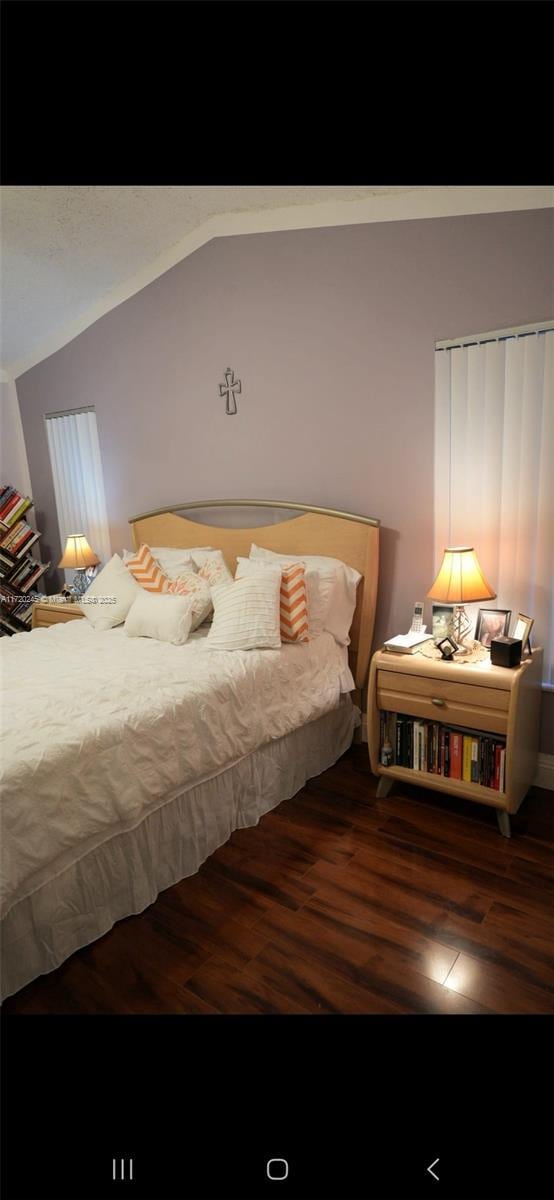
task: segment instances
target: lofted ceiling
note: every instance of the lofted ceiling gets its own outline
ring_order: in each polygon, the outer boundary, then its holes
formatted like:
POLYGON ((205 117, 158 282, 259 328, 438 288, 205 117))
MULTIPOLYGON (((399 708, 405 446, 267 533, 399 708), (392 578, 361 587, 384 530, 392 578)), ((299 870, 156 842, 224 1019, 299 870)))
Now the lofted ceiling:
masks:
MULTIPOLYGON (((459 192, 463 189, 368 186, 153 186, 7 186, 1 189, 2 297, 1 364, 13 377, 57 349, 98 317, 207 240, 224 232, 247 232, 263 228, 290 228, 373 219, 387 220, 383 204, 397 204, 403 200, 417 205, 417 193, 459 192), (378 217, 371 216, 364 205, 378 205, 378 217), (287 215, 272 225, 270 215, 277 212, 287 215), (257 214, 257 220, 249 225, 246 216, 257 214), (215 223, 225 214, 228 224, 215 223)), ((418 209, 408 215, 435 215, 418 209)))

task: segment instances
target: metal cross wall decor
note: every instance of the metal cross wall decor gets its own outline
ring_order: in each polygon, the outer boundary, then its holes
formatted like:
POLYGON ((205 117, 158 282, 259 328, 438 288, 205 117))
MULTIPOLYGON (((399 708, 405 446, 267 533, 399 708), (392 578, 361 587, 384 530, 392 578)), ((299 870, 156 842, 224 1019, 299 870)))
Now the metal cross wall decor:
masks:
POLYGON ((227 368, 224 373, 226 383, 219 385, 220 396, 226 395, 226 414, 233 415, 237 413, 237 405, 235 396, 235 392, 241 394, 241 380, 234 380, 234 372, 231 368, 227 368))

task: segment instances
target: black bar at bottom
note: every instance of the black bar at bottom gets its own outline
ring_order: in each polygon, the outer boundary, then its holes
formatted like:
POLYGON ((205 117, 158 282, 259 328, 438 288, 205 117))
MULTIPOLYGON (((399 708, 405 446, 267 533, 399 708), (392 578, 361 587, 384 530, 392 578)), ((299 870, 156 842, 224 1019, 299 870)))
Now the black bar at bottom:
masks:
POLYGON ((3 1020, 3 1195, 6 1200, 101 1200, 124 1197, 135 1200, 223 1200, 282 1197, 288 1200, 437 1197, 476 1200, 544 1200, 551 1195, 550 1129, 552 1116, 550 1060, 551 1018, 465 1017, 166 1017, 8 1017, 3 1020))

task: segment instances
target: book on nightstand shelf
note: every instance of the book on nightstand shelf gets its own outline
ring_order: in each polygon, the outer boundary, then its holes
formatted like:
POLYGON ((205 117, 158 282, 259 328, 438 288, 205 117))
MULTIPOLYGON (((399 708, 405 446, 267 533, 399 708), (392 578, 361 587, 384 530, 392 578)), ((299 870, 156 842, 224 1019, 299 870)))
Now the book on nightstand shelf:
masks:
POLYGON ((392 764, 503 791, 505 784, 505 738, 499 736, 414 718, 406 714, 380 711, 380 751, 387 740, 392 750, 392 764))
POLYGON ((24 520, 24 514, 32 507, 33 501, 28 497, 23 496, 12 486, 6 485, 0 489, 0 636, 8 636, 31 629, 32 604, 39 594, 35 592, 36 584, 48 569, 51 563, 41 563, 30 555, 31 548, 41 536, 24 520))

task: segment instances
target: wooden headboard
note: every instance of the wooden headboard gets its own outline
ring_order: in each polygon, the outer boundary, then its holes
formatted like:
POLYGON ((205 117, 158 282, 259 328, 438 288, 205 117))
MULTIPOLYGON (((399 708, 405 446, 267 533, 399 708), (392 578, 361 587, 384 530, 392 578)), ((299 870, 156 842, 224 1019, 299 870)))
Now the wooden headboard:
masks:
POLYGON ((338 558, 359 571, 364 576, 358 587, 357 604, 350 633, 349 658, 357 689, 361 691, 367 680, 374 624, 378 579, 379 521, 373 518, 295 503, 265 500, 211 500, 190 502, 144 513, 130 519, 135 550, 142 544, 183 548, 208 545, 222 551, 229 567, 234 574, 237 556, 248 557, 252 541, 273 551, 299 556, 303 554, 319 554, 338 558), (180 513, 196 509, 211 509, 217 507, 234 507, 281 508, 292 512, 293 516, 279 523, 251 528, 226 528, 197 523, 180 513))

